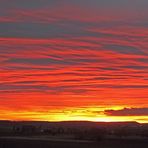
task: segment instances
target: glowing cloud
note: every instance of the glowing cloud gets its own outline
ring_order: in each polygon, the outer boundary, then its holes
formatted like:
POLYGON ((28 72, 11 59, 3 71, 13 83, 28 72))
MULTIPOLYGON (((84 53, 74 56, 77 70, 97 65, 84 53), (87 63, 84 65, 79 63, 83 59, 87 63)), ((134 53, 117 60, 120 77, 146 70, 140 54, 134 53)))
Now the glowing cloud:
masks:
POLYGON ((148 122, 147 114, 148 100, 148 50, 147 5, 147 1, 144 0, 133 2, 129 0, 117 0, 104 1, 92 0, 65 0, 61 1, 53 0, 29 0, 23 1, 15 0, 11 1, 5 0, 1 0, 0 3, 0 92, 0 119, 29 120, 80 120, 107 121, 131 121, 148 122))

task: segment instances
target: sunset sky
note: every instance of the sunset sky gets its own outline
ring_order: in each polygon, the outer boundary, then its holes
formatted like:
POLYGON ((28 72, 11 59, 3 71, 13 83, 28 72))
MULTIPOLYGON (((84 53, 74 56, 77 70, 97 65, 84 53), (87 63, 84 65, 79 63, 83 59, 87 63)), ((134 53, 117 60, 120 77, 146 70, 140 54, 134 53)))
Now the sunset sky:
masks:
POLYGON ((77 120, 102 121, 129 121, 148 122, 148 0, 55 0, 0 0, 0 120, 35 120, 54 121, 77 120))

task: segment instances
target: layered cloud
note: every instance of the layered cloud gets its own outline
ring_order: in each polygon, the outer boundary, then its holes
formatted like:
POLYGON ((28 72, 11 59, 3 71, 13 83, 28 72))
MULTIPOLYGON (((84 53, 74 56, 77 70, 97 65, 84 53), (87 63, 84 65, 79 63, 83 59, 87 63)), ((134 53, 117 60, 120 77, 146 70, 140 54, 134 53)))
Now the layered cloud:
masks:
MULTIPOLYGON (((147 108, 148 104, 148 78, 148 41, 147 14, 147 10, 145 6, 148 2, 144 0, 134 2, 134 4, 128 1, 112 0, 110 2, 104 1, 101 2, 96 0, 89 1, 65 0, 61 2, 54 0, 39 0, 21 1, 15 0, 11 2, 1 0, 0 3, 0 88, 0 107, 1 111, 25 111, 29 112, 40 111, 51 112, 56 109, 58 116, 58 110, 65 110, 65 108, 81 108, 96 107, 106 106, 108 108, 116 106, 125 107, 135 107, 130 109, 119 110, 118 112, 138 111, 135 108, 147 108)), ((116 110, 105 111, 107 115, 112 114, 118 114, 116 110)), ((145 115, 146 117, 148 112, 144 109, 145 115)))

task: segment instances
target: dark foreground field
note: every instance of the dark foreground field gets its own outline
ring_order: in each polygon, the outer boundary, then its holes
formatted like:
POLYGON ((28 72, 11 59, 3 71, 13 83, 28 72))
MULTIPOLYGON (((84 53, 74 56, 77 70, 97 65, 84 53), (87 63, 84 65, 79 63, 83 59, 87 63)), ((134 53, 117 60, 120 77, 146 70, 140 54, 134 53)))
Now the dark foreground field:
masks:
POLYGON ((54 141, 46 140, 28 139, 10 138, 0 138, 0 148, 148 148, 148 141, 143 139, 143 140, 108 140, 102 140, 98 142, 80 141, 54 141))

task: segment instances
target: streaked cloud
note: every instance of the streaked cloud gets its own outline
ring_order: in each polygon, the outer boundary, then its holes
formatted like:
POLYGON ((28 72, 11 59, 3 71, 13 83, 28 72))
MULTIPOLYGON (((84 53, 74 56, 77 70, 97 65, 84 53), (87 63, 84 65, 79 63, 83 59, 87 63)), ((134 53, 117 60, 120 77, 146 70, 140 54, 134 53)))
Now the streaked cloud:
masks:
MULTIPOLYGON (((100 1, 96 0, 65 0, 61 1, 53 0, 28 0, 24 1, 16 0, 11 1, 5 0, 1 0, 0 3, 0 101, 0 110, 17 112, 17 110, 29 112, 40 111, 40 112, 47 111, 51 112, 55 109, 64 110, 68 108, 70 110, 79 107, 85 117, 83 110, 91 107, 106 106, 106 108, 118 106, 123 107, 133 107, 135 108, 126 108, 122 110, 110 110, 109 113, 116 114, 116 112, 137 112, 141 109, 147 108, 148 104, 148 84, 148 39, 147 4, 147 0, 135 1, 134 3, 130 0, 121 1, 121 0, 100 1), (135 107, 140 108, 136 110, 135 107)), ((91 117, 93 112, 88 111, 91 117)), ((94 113, 94 118, 97 116, 94 113)), ((57 110, 56 117, 59 110, 57 110)))

